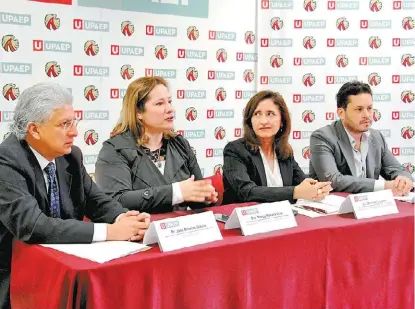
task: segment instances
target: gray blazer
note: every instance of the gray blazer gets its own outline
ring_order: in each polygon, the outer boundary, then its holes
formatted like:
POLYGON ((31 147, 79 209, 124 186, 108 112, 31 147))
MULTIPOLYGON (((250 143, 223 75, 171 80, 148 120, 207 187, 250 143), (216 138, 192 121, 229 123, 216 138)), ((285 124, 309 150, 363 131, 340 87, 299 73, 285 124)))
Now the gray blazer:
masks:
POLYGON ((131 210, 137 210, 150 213, 162 213, 189 207, 193 209, 207 207, 205 203, 183 203, 172 207, 172 183, 186 180, 193 174, 196 180, 204 179, 202 175, 195 156, 187 140, 180 135, 168 140, 164 176, 150 159, 137 145, 132 133, 128 132, 115 136, 104 142, 96 163, 95 176, 96 181, 101 190, 119 202, 125 207, 131 210))
POLYGON ((78 147, 73 146, 70 154, 55 159, 60 194, 61 208, 61 218, 50 218, 49 213, 49 201, 45 182, 42 170, 35 156, 25 141, 20 141, 11 133, 0 146, 0 308, 9 308, 9 283, 11 266, 12 246, 12 240, 17 239, 30 243, 92 243, 94 227, 92 222, 83 221, 84 216, 89 217, 93 222, 112 223, 118 215, 127 211, 119 204, 100 191, 87 173, 82 163, 82 154, 78 147))
POLYGON ((378 130, 370 129, 369 146, 366 162, 366 178, 357 178, 355 174, 353 150, 346 132, 340 119, 330 124, 313 132, 310 139, 310 177, 316 178, 320 181, 332 181, 332 186, 335 191, 357 193, 373 191, 375 180, 379 179, 379 174, 386 180, 392 180, 401 175, 412 179, 412 176, 406 172, 388 148, 383 136, 378 130))

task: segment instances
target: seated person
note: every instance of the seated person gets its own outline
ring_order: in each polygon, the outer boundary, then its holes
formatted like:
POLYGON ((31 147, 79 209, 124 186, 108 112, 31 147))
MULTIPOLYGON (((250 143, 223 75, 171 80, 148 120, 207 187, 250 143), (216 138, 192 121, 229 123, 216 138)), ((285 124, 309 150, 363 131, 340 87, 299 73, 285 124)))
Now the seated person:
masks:
POLYGON ((132 82, 128 87, 124 98, 120 119, 111 133, 111 138, 104 142, 96 163, 95 177, 98 185, 101 189, 128 209, 144 211, 151 213, 161 213, 179 209, 207 207, 208 203, 217 202, 217 193, 211 184, 210 180, 204 180, 193 151, 185 138, 173 132, 174 111, 167 83, 162 77, 142 77, 132 82))
POLYGON ((331 190, 329 182, 320 183, 312 179, 308 179, 295 160, 292 148, 288 142, 291 129, 291 121, 287 106, 280 94, 270 91, 261 91, 252 97, 245 108, 243 121, 244 137, 227 144, 224 150, 224 163, 223 167, 224 185, 224 203, 257 202, 272 202, 286 200, 293 201, 297 199, 320 200, 327 196, 331 190))
POLYGON ((141 240, 149 225, 149 214, 129 211, 100 191, 91 179, 83 166, 81 150, 72 143, 78 134, 77 125, 72 104, 72 96, 67 89, 56 84, 42 83, 33 86, 23 91, 15 108, 11 132, 0 146, 0 308, 10 308, 9 290, 12 252, 12 240, 17 239, 30 243, 86 243, 109 240, 141 240), (94 222, 82 221, 85 215, 94 222))
POLYGON ((372 92, 369 85, 358 81, 351 81, 342 86, 337 95, 337 113, 340 119, 335 121, 331 124, 317 130, 311 135, 310 142, 311 157, 310 162, 310 177, 316 177, 321 181, 331 181, 333 190, 354 193, 369 192, 387 189, 391 189, 395 195, 405 195, 413 188, 413 181, 411 176, 398 162, 389 149, 382 134, 377 130, 371 128, 373 112, 372 92), (386 180, 379 180, 380 175, 386 180))

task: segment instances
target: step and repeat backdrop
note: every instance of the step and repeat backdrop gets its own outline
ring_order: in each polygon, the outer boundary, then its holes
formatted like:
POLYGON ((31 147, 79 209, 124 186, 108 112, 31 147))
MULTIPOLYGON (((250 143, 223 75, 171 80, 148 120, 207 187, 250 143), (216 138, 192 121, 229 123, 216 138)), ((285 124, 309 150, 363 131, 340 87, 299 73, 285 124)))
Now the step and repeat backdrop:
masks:
POLYGON ((414 173, 415 59, 415 0, 401 1, 362 0, 358 1, 268 0, 145 0, 141 1, 53 0, 32 1, 16 0, 2 5, 0 16, 0 33, 2 46, 0 52, 0 140, 7 136, 15 105, 22 90, 38 82, 54 81, 67 87, 73 94, 77 118, 81 119, 76 143, 82 150, 88 172, 93 173, 98 152, 118 119, 123 97, 129 83, 140 76, 163 76, 169 83, 175 109, 175 129, 187 138, 192 146, 205 177, 221 171, 223 147, 230 141, 243 136, 242 119, 243 110, 249 98, 259 90, 270 89, 281 93, 289 106, 293 122, 291 140, 297 162, 308 173, 309 139, 312 131, 336 119, 335 96, 342 83, 355 79, 369 83, 374 93, 374 127, 381 130, 392 152, 409 172, 414 173))

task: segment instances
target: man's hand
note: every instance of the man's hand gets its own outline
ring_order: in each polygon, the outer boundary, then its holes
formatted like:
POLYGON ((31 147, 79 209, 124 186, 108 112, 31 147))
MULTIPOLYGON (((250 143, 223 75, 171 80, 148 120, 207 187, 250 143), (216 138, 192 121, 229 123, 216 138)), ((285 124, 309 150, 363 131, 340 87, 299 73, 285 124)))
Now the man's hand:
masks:
POLYGON ((386 180, 384 189, 391 189, 393 193, 393 195, 397 196, 401 196, 405 195, 409 193, 413 187, 413 181, 410 179, 406 177, 402 176, 398 176, 392 181, 387 181, 386 180))
POLYGON ((107 232, 107 240, 126 240, 137 241, 142 239, 149 226, 150 222, 150 215, 147 213, 141 213, 137 211, 129 211, 119 217, 117 222, 108 225, 107 232))

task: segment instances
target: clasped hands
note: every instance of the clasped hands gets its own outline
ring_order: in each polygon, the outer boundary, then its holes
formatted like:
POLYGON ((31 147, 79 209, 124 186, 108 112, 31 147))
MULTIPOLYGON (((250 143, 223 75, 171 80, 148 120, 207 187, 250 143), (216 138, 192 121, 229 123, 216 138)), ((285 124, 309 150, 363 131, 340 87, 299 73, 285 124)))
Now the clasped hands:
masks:
POLYGON ((402 176, 398 176, 393 180, 389 181, 385 181, 385 187, 384 185, 385 190, 390 189, 391 189, 394 196, 403 196, 407 194, 412 190, 413 186, 413 181, 410 179, 406 177, 402 176))
POLYGON ((306 178, 298 185, 294 189, 293 199, 298 199, 313 200, 318 201, 323 200, 333 189, 331 186, 331 182, 319 182, 316 180, 310 178, 306 178))
POLYGON ((150 223, 150 214, 146 213, 141 213, 138 211, 127 211, 127 212, 119 216, 115 223, 107 225, 107 240, 124 240, 137 241, 142 240, 149 227, 150 223))

